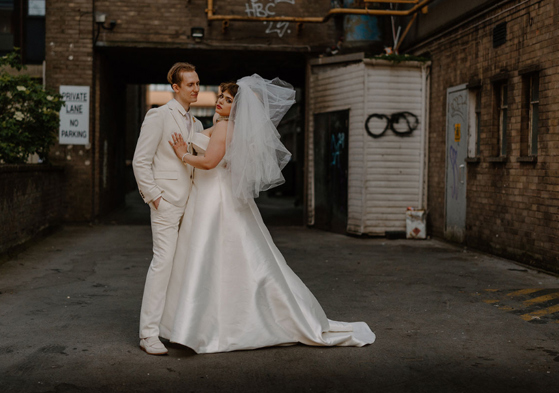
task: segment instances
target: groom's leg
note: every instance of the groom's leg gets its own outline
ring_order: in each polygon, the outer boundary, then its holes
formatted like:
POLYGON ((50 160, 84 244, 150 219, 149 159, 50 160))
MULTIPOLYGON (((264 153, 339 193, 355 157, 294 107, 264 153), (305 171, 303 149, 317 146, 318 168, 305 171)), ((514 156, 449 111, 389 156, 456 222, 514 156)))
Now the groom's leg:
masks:
POLYGON ((167 289, 172 269, 178 234, 179 224, 184 213, 185 207, 177 207, 162 199, 157 210, 151 206, 151 222, 153 241, 153 257, 147 275, 142 303, 140 319, 140 338, 155 337, 159 336, 159 325, 162 315, 164 307, 167 289))

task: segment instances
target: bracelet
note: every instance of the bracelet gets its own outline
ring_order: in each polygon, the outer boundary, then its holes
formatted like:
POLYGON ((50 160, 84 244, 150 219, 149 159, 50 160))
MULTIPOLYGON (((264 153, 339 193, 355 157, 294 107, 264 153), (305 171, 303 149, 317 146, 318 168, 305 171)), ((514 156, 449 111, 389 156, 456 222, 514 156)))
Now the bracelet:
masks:
POLYGON ((186 155, 190 155, 192 153, 187 152, 181 157, 181 161, 185 164, 187 163, 184 162, 184 158, 186 155))

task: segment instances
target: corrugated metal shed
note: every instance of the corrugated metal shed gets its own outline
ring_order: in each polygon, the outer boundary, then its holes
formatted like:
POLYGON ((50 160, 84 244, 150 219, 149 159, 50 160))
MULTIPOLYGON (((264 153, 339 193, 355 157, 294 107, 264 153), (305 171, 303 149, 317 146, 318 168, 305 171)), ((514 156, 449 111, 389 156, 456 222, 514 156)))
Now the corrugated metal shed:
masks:
POLYGON ((315 221, 314 115, 349 109, 349 128, 347 192, 347 232, 357 234, 384 235, 388 231, 405 231, 405 212, 407 207, 425 208, 426 204, 427 128, 428 64, 417 62, 395 63, 383 60, 364 59, 362 53, 333 58, 317 59, 309 62, 311 70, 307 88, 310 113, 307 132, 308 153, 307 162, 308 197, 307 210, 308 224, 313 225, 315 221), (380 136, 374 137, 367 132, 366 126, 367 118, 370 133, 380 135, 390 119, 396 119, 401 112, 406 112, 394 126, 397 131, 409 130, 407 123, 418 126, 405 136, 389 129, 380 136))

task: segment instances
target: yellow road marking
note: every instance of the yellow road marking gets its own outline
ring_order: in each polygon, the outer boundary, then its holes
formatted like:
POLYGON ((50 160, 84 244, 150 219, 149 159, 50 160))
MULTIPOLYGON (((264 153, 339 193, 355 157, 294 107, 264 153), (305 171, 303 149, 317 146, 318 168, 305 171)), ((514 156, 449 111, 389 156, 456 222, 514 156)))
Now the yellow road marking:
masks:
POLYGON ((559 291, 555 293, 550 294, 543 296, 542 296, 527 300, 523 302, 526 305, 530 305, 538 303, 544 302, 558 298, 559 298, 559 291))
POLYGON ((538 319, 539 317, 554 313, 559 312, 559 305, 555 305, 547 308, 530 313, 519 316, 524 320, 529 321, 533 319, 538 319))
POLYGON ((497 303, 499 302, 499 300, 489 299, 486 299, 482 300, 483 302, 488 304, 497 303))
POLYGON ((536 292, 537 292, 543 289, 541 288, 534 288, 530 289, 524 289, 509 293, 507 296, 512 297, 525 295, 536 292))

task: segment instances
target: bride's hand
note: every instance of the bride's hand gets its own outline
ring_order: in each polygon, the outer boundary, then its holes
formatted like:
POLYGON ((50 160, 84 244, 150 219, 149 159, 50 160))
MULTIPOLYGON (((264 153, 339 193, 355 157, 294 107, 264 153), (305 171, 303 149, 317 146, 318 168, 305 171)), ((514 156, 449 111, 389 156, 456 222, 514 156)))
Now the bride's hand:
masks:
POLYGON ((172 136, 173 142, 169 141, 169 143, 174 150, 177 157, 180 159, 188 152, 188 147, 181 134, 175 133, 173 133, 172 136))

